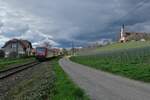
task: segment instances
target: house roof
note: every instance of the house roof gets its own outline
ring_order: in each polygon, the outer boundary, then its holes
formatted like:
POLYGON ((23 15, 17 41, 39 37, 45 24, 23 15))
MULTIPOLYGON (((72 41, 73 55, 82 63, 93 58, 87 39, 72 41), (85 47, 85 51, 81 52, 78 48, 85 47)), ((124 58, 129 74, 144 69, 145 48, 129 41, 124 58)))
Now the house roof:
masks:
POLYGON ((138 36, 143 37, 150 36, 150 34, 148 33, 146 33, 142 32, 144 33, 140 32, 124 32, 124 35, 127 36, 138 36))
POLYGON ((19 42, 22 46, 24 49, 28 48, 28 44, 32 49, 32 45, 31 42, 27 41, 29 40, 16 39, 12 39, 12 40, 7 41, 3 47, 1 48, 5 48, 8 44, 12 43, 16 43, 19 42))
POLYGON ((130 32, 126 31, 126 32, 123 33, 125 34, 129 34, 127 33, 132 34, 143 35, 147 35, 145 34, 149 35, 149 33, 141 32, 130 32))

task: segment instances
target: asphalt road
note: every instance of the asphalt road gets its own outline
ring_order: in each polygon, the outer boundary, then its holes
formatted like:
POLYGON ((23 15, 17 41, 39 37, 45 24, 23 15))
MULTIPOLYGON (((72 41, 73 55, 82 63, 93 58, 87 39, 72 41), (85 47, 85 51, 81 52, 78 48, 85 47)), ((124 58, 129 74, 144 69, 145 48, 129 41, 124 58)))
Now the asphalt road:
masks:
POLYGON ((90 96, 92 100, 150 100, 150 84, 148 84, 131 80, 123 77, 117 76, 107 73, 85 66, 78 64, 72 62, 66 58, 64 58, 60 60, 59 63, 67 74, 69 75, 71 79, 83 89, 84 89, 86 93, 90 96))

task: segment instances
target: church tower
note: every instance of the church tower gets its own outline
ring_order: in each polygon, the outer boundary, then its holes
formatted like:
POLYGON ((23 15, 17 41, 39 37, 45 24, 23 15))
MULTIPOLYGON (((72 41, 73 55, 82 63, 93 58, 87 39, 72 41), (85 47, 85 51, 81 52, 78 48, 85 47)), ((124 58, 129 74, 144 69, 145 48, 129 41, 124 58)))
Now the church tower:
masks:
POLYGON ((124 31, 124 27, 125 29, 124 23, 121 28, 120 37, 120 42, 125 42, 124 31))
POLYGON ((124 23, 121 28, 121 33, 120 34, 121 38, 124 37, 124 23))

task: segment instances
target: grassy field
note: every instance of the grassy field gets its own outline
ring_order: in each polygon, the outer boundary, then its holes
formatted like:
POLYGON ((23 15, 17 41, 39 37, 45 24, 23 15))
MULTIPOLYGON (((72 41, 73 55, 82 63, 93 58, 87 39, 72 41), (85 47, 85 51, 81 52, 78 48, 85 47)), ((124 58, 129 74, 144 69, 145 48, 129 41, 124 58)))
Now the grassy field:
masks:
POLYGON ((10 64, 11 65, 18 64, 22 64, 27 62, 35 60, 36 59, 32 57, 30 58, 18 58, 12 59, 6 58, 0 59, 0 70, 3 70, 8 68, 10 64))
POLYGON ((77 85, 74 84, 66 74, 61 68, 59 65, 57 60, 54 60, 52 63, 56 77, 55 88, 55 92, 51 99, 52 100, 89 100, 88 96, 85 95, 84 91, 80 89, 77 85))
POLYGON ((149 46, 150 48, 150 41, 140 42, 142 41, 131 41, 133 42, 121 43, 114 43, 111 45, 106 46, 106 47, 99 48, 95 51, 113 51, 116 50, 114 51, 119 50, 128 49, 137 48, 141 48, 149 46))
MULTIPOLYGON (((76 56, 71 58, 71 60, 81 64, 83 64, 91 67, 94 68, 109 72, 123 76, 133 79, 142 81, 146 82, 150 82, 150 48, 148 44, 144 44, 142 45, 143 42, 139 42, 135 43, 131 42, 133 43, 119 44, 115 44, 105 47, 98 51, 100 52, 97 54, 82 56, 76 56), (101 52, 101 51, 106 50, 105 52, 101 52), (134 45, 134 44, 138 44, 139 45, 134 45), (128 48, 123 48, 126 47, 128 48)), ((147 41, 146 43, 148 43, 147 41)))
POLYGON ((110 52, 114 51, 123 50, 134 49, 135 48, 136 49, 137 48, 150 47, 150 41, 140 42, 142 41, 131 41, 133 42, 121 43, 114 43, 110 45, 108 45, 104 47, 100 47, 92 49, 86 49, 81 51, 76 54, 81 55, 90 55, 97 54, 105 52, 110 52))

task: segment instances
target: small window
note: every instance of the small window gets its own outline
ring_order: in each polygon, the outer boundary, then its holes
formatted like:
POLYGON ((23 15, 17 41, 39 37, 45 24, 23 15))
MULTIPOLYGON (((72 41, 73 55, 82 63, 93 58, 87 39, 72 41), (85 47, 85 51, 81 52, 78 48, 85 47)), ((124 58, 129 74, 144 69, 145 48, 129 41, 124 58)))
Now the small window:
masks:
POLYGON ((16 43, 12 43, 11 48, 17 48, 17 44, 16 43))

